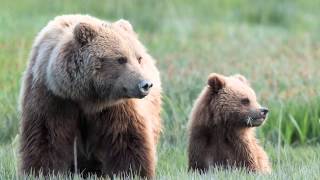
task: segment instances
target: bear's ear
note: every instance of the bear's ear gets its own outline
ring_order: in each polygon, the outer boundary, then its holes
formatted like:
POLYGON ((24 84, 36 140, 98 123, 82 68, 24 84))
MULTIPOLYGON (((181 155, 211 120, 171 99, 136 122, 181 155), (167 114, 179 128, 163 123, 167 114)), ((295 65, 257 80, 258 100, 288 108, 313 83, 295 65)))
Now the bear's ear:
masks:
POLYGON ((129 21, 122 19, 119 20, 115 22, 114 23, 115 26, 119 27, 124 30, 132 34, 136 34, 135 33, 132 26, 129 21))
POLYGON ((82 45, 84 45, 91 41, 98 35, 97 31, 92 25, 85 23, 80 23, 76 25, 74 29, 74 36, 77 41, 82 45))
POLYGON ((243 75, 239 74, 232 75, 234 76, 232 77, 236 78, 244 83, 248 85, 250 85, 250 83, 243 75))
POLYGON ((208 80, 208 85, 212 88, 215 93, 217 93, 220 89, 224 88, 226 84, 225 79, 226 78, 222 75, 214 73, 213 73, 209 75, 208 80))

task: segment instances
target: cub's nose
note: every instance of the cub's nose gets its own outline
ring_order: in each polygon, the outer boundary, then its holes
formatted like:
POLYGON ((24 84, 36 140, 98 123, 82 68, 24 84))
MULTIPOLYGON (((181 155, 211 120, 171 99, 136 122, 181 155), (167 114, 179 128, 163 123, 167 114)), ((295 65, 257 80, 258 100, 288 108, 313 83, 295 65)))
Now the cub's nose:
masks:
POLYGON ((150 90, 153 85, 150 81, 146 80, 143 80, 139 82, 138 87, 141 94, 145 96, 146 95, 148 94, 150 90))
POLYGON ((269 111, 268 108, 262 107, 261 109, 260 107, 261 115, 266 116, 267 115, 269 111))

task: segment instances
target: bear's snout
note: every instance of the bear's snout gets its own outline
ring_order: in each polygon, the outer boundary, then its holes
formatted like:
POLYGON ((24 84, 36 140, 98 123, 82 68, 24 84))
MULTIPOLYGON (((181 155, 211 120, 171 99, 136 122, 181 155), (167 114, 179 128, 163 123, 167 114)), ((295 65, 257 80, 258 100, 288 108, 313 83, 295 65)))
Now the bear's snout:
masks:
POLYGON ((255 127, 259 126, 263 124, 267 117, 268 112, 269 112, 268 108, 264 107, 261 107, 250 111, 248 116, 245 120, 247 126, 251 127, 255 127))
POLYGON ((266 117, 269 111, 268 108, 263 107, 261 108, 260 109, 260 113, 263 118, 267 118, 266 117))
POLYGON ((151 81, 147 80, 141 80, 138 84, 138 90, 141 98, 146 96, 146 94, 147 96, 150 90, 153 85, 151 81))

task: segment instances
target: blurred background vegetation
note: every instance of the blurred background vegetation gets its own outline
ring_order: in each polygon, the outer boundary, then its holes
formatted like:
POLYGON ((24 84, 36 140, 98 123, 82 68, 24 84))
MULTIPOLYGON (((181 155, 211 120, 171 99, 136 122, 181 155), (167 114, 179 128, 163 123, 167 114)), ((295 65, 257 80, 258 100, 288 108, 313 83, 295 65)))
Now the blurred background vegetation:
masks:
POLYGON ((228 75, 239 73, 247 77, 256 91, 261 104, 268 107, 271 111, 269 118, 265 125, 256 131, 263 144, 291 146, 316 144, 320 142, 320 32, 320 0, 223 0, 175 0, 151 1, 133 0, 129 1, 121 0, 103 0, 98 1, 82 0, 77 1, 65 0, 20 1, 12 0, 1 0, 0 13, 0 144, 4 145, 10 143, 17 134, 19 126, 18 99, 20 84, 20 79, 26 66, 33 39, 42 27, 57 15, 74 13, 89 14, 106 20, 113 21, 123 18, 129 20, 142 41, 156 59, 161 73, 164 91, 163 96, 164 103, 162 113, 164 129, 159 149, 168 148, 168 152, 177 152, 186 147, 186 123, 194 100, 205 85, 207 76, 211 71, 228 75))

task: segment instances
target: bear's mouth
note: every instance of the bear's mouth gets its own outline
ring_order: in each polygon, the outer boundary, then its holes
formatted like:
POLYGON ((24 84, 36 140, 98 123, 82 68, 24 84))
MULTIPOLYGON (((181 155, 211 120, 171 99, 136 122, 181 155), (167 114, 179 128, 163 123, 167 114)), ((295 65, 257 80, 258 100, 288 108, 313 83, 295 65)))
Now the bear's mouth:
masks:
POLYGON ((126 94, 128 95, 123 95, 123 97, 121 98, 128 99, 137 98, 138 99, 142 99, 146 96, 148 95, 146 94, 142 94, 130 95, 126 94))
POLYGON ((247 126, 252 127, 257 127, 263 124, 266 118, 262 117, 260 117, 254 118, 249 116, 246 120, 246 122, 245 122, 247 126))

